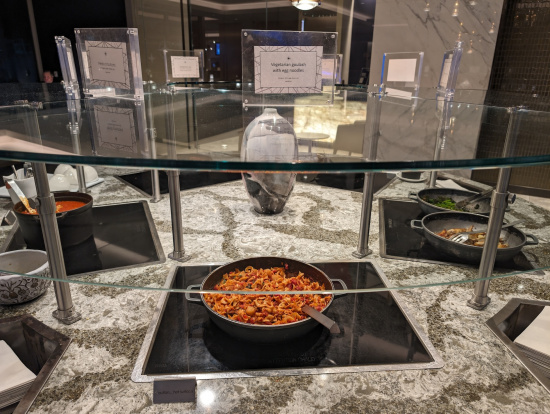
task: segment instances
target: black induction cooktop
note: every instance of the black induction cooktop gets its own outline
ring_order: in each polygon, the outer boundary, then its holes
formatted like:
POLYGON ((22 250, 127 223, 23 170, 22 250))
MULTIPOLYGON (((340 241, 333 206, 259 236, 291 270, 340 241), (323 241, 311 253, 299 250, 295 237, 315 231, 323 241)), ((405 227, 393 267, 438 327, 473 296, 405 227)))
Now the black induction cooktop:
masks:
MULTIPOLYGON (((160 263, 166 260, 146 201, 139 201, 130 203, 94 206, 92 210, 93 214, 93 236, 77 245, 63 248, 63 253, 67 276, 92 273, 122 268, 160 263)), ((26 245, 21 232, 16 223, 2 250, 7 251, 25 249, 26 245)))
MULTIPOLYGON (((380 257, 442 264, 476 268, 480 266, 466 264, 450 256, 445 256, 432 247, 425 237, 411 228, 410 224, 411 220, 420 220, 425 216, 417 202, 383 198, 379 198, 380 227, 380 257)), ((528 270, 535 269, 536 265, 528 258, 524 252, 521 252, 512 259, 504 263, 495 264, 495 269, 510 270, 528 270)))
MULTIPOLYGON (((181 190, 187 190, 241 179, 241 173, 213 172, 189 171, 180 171, 179 178, 181 190)), ((152 196, 152 175, 151 171, 141 172, 115 176, 116 178, 147 196, 152 196)), ((161 195, 169 193, 168 186, 168 177, 165 171, 159 170, 159 187, 161 195)))
MULTIPOLYGON (((297 339, 273 344, 264 344, 245 341, 226 334, 210 321, 208 314, 203 305, 188 301, 183 293, 167 292, 163 294, 141 350, 132 378, 136 382, 150 381, 168 376, 193 376, 197 378, 237 377, 244 376, 295 375, 310 373, 348 372, 399 369, 440 368, 442 363, 430 342, 399 302, 396 294, 388 291, 338 295, 326 315, 335 320, 341 329, 340 334, 332 334, 321 325, 297 339)), ((385 284, 381 271, 372 261, 357 262, 342 262, 312 263, 334 279, 343 279, 349 288, 384 288, 385 284)), ((216 266, 187 266, 175 267, 169 277, 166 287, 183 289, 193 284, 199 284, 216 266)))

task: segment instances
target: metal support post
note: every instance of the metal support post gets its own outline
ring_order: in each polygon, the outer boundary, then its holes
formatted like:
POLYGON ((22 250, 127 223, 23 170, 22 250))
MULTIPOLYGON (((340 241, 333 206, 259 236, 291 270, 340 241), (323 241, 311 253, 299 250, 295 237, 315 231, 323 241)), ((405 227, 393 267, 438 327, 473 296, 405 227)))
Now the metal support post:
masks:
POLYGON ((78 183, 79 192, 83 193, 87 193, 87 189, 85 176, 84 167, 83 165, 77 165, 76 168, 77 173, 78 183))
MULTIPOLYGON (((37 191, 38 209, 42 231, 50 269, 52 277, 56 279, 67 280, 66 272, 56 218, 56 210, 54 197, 50 192, 47 174, 45 164, 41 163, 32 163, 34 175, 34 179, 37 191)), ((81 315, 76 311, 72 301, 71 291, 68 282, 53 281, 54 289, 56 297, 58 309, 51 314, 64 324, 71 324, 81 319, 81 315)))
MULTIPOLYGON (((152 91, 148 88, 154 89, 154 81, 145 81, 144 85, 149 93, 145 94, 146 111, 147 125, 148 136, 150 144, 151 152, 151 156, 154 160, 156 157, 156 130, 154 126, 154 120, 152 106, 152 98, 151 93, 152 91)), ((154 169, 151 171, 152 177, 152 197, 151 202, 156 203, 162 200, 162 197, 160 191, 159 174, 158 170, 154 169)))
MULTIPOLYGON (((379 130, 381 109, 382 104, 381 98, 385 93, 385 86, 381 85, 379 92, 370 92, 368 96, 367 107, 367 125, 371 125, 368 134, 366 127, 364 134, 363 152, 364 156, 367 161, 372 161, 376 160, 378 142, 380 134, 379 130), (370 143, 367 154, 367 141, 370 137, 370 143)), ((351 254, 357 258, 362 258, 372 253, 372 250, 368 249, 368 245, 373 198, 374 198, 374 181, 375 173, 371 172, 364 173, 364 180, 362 204, 359 238, 357 250, 351 254)))
MULTIPOLYGON (((492 275, 504 216, 507 205, 511 196, 508 192, 508 187, 510 179, 511 168, 507 167, 500 169, 496 186, 492 196, 491 205, 491 209, 481 261, 478 274, 479 278, 486 278, 492 275)), ((521 116, 524 110, 516 108, 509 109, 510 117, 503 154, 503 157, 509 157, 513 155, 515 144, 518 136, 521 116)), ((468 300, 467 305, 477 310, 483 310, 490 302, 488 295, 490 280, 482 280, 475 283, 473 296, 468 300)))
MULTIPOLYGON (((67 95, 67 101, 69 113, 69 123, 68 128, 69 128, 73 144, 73 151, 77 154, 81 153, 79 132, 80 114, 80 102, 70 95, 67 95)), ((82 193, 87 193, 87 189, 84 169, 84 165, 76 165, 77 176, 78 184, 78 191, 82 193)))
MULTIPOLYGON (((167 171, 168 177, 168 183, 171 214, 172 228, 174 251, 168 255, 169 258, 183 262, 189 259, 185 254, 183 239, 183 231, 181 211, 181 198, 179 176, 179 171, 167 171)), ((173 100, 173 92, 166 93, 167 105, 166 124, 167 136, 167 143, 168 155, 171 160, 177 158, 174 115, 173 100)))
MULTIPOLYGON (((442 150, 444 149, 447 137, 447 133, 450 127, 450 107, 452 103, 452 97, 449 99, 446 95, 443 104, 443 109, 441 117, 440 117, 435 146, 433 160, 436 161, 440 160, 442 150)), ((429 188, 435 188, 438 172, 434 170, 430 172, 429 179, 429 188)))
POLYGON ((174 251, 167 256, 172 259, 180 261, 186 261, 183 239, 183 231, 181 211, 181 198, 180 194, 179 171, 167 171, 171 214, 174 251))

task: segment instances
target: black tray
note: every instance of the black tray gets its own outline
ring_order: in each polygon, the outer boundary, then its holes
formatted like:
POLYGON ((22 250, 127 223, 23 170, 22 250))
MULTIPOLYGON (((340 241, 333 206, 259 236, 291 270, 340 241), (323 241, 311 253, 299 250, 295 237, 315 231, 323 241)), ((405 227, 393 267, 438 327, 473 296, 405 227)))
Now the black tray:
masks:
MULTIPOLYGON (((63 249, 64 258, 67 275, 72 276, 82 274, 96 273, 109 270, 161 263, 166 260, 146 200, 131 203, 94 206, 92 210, 94 223, 93 236, 79 245, 63 249)), ((16 223, 6 241, 0 250, 0 252, 18 250, 26 248, 21 232, 16 223)))
MULTIPOLYGON (((179 179, 180 183, 180 190, 187 190, 241 179, 241 173, 210 172, 180 171, 179 179)), ((119 180, 135 189, 145 196, 152 196, 152 171, 145 171, 143 172, 114 176, 119 180)), ((168 187, 168 177, 166 171, 158 170, 160 194, 166 194, 169 192, 168 187)))
MULTIPOLYGON (((188 302, 183 293, 163 292, 131 378, 137 382, 151 381, 168 376, 205 378, 284 375, 295 375, 318 373, 440 368, 442 362, 426 335, 422 332, 394 292, 383 291, 357 294, 347 294, 336 298, 326 315, 338 323, 341 333, 332 336, 327 329, 319 325, 311 332, 297 339, 273 345, 246 342, 227 335, 211 322, 203 305, 188 302)), ((385 286, 385 278, 377 265, 370 261, 356 262, 342 262, 312 263, 334 279, 343 279, 349 288, 380 288, 385 286)), ((167 281, 166 287, 183 289, 192 284, 199 284, 217 265, 174 267, 167 281)))
MULTIPOLYGON (((380 257, 398 259, 475 268, 480 266, 465 264, 457 259, 440 254, 434 249, 424 236, 418 233, 410 227, 411 220, 421 219, 424 215, 417 202, 383 198, 379 198, 380 257)), ((534 269, 538 267, 529 260, 524 252, 521 252, 511 260, 505 263, 496 264, 495 269, 522 271, 534 269)))

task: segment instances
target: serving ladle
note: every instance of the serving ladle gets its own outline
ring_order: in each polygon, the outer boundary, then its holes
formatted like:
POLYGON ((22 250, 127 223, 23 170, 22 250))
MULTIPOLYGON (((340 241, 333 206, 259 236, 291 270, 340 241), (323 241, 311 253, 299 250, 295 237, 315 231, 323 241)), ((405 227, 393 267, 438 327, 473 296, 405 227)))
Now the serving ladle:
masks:
POLYGON ((13 179, 11 179, 6 181, 6 188, 9 189, 13 189, 17 196, 18 196, 22 203, 30 214, 37 214, 37 210, 31 207, 29 203, 29 201, 23 192, 13 179))

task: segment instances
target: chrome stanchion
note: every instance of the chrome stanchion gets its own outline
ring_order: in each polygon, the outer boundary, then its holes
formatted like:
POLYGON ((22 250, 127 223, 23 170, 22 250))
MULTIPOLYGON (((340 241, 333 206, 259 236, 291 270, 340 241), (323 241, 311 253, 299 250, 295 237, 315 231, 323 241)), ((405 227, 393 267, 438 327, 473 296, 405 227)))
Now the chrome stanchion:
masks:
MULTIPOLYGON (((367 107, 367 116, 368 120, 367 124, 371 126, 368 134, 365 127, 363 150, 366 161, 372 161, 376 159, 377 149, 380 133, 379 128, 380 124, 381 104, 381 98, 385 92, 385 86, 381 85, 379 92, 370 92, 368 96, 367 107), (367 148, 366 143, 370 136, 370 141, 369 152, 365 153, 367 148)), ((371 172, 364 173, 364 181, 362 203, 359 237, 357 250, 351 254, 355 257, 362 258, 373 252, 368 248, 368 244, 372 209, 372 204, 374 196, 374 183, 375 173, 371 172)))
MULTIPOLYGON (((447 137, 447 133, 450 128, 450 107, 452 103, 452 96, 449 101, 448 96, 445 96, 443 104, 443 109, 442 114, 440 118, 439 123, 434 151, 433 160, 435 161, 439 161, 441 157, 442 150, 444 149, 447 137)), ((438 170, 432 170, 429 175, 429 181, 428 188, 435 188, 438 174, 438 170)))
MULTIPOLYGON (((56 218, 56 209, 54 196, 50 192, 46 169, 44 163, 32 163, 34 175, 34 179, 37 191, 38 209, 42 231, 50 269, 52 277, 56 279, 67 280, 66 272, 56 218)), ((51 314, 64 324, 71 324, 81 319, 80 313, 76 311, 72 301, 71 291, 68 282, 53 281, 54 289, 56 297, 58 309, 51 314)))
MULTIPOLYGON (((509 202, 513 202, 515 197, 507 192, 510 179, 511 168, 507 167, 500 169, 496 186, 492 196, 491 205, 491 209, 481 261, 478 274, 479 278, 491 277, 493 270, 504 216, 506 208, 509 202)), ((509 108, 510 118, 503 153, 503 157, 508 157, 512 156, 519 130, 520 120, 524 109, 518 108, 509 108)), ((475 283, 473 296, 468 300, 467 305, 477 310, 482 310, 491 302, 488 293, 490 280, 482 280, 475 283)))
MULTIPOLYGON (((145 94, 146 109, 147 127, 148 134, 151 150, 151 157, 156 160, 156 130, 154 126, 154 121, 151 98, 151 94, 145 94)), ((151 202, 156 203, 162 200, 162 197, 160 191, 159 174, 158 170, 154 169, 151 171, 152 177, 152 197, 151 202)), ((151 87, 151 89, 155 89, 153 80, 144 82, 145 86, 151 87)))
MULTIPOLYGON (((168 184, 171 215, 174 251, 168 255, 169 258, 180 261, 185 261, 189 259, 185 254, 183 239, 183 229, 181 211, 181 198, 179 176, 179 171, 167 171, 168 177, 168 184)), ((171 160, 177 158, 176 144, 173 99, 173 92, 169 91, 166 95, 167 106, 166 117, 167 143, 168 155, 171 160)))
POLYGON ((87 189, 85 177, 84 166, 82 165, 77 165, 76 168, 77 173, 78 183, 79 192, 83 193, 87 193, 87 189))

